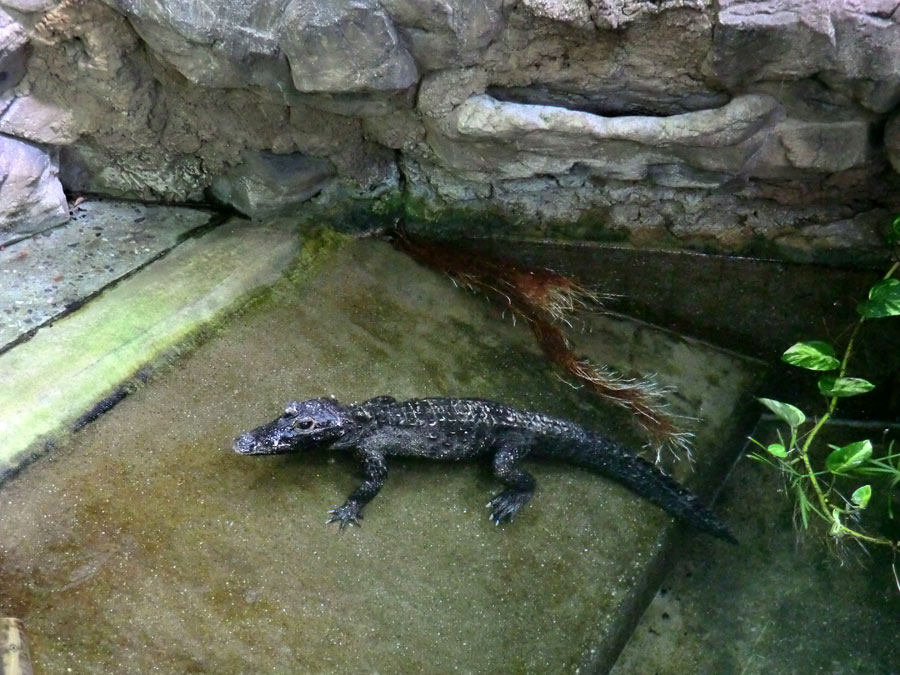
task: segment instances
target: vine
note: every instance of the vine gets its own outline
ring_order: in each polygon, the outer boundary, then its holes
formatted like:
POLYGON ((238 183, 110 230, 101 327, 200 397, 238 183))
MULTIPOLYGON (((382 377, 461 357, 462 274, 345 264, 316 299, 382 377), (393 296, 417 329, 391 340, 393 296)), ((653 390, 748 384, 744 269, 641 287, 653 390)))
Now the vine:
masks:
MULTIPOLYGON (((865 545, 886 546, 894 553, 893 571, 895 582, 900 591, 900 576, 897 571, 896 557, 900 550, 900 541, 866 531, 860 524, 860 514, 869 506, 875 492, 871 482, 862 483, 864 479, 881 478, 887 481, 887 509, 889 518, 894 518, 890 493, 900 484, 900 452, 894 452, 893 441, 885 454, 876 457, 871 440, 865 439, 840 447, 831 445, 822 467, 813 452, 820 433, 834 414, 840 399, 865 394, 876 387, 868 380, 847 374, 861 328, 869 321, 900 315, 900 280, 895 277, 900 264, 896 259, 881 279, 869 290, 868 298, 857 305, 858 320, 853 326, 840 359, 831 344, 821 341, 798 342, 783 353, 782 360, 794 366, 821 373, 816 386, 827 401, 824 409, 809 431, 801 433, 808 418, 803 411, 788 403, 766 398, 758 400, 789 428, 789 437, 786 442, 779 430, 779 442, 764 445, 755 439, 749 439, 766 453, 751 453, 752 458, 776 467, 785 475, 793 492, 803 528, 807 529, 813 516, 828 525, 828 535, 838 541, 848 539, 865 545), (848 499, 837 490, 837 478, 851 478, 857 486, 848 499)), ((895 260, 900 239, 900 214, 892 220, 888 238, 895 260)))

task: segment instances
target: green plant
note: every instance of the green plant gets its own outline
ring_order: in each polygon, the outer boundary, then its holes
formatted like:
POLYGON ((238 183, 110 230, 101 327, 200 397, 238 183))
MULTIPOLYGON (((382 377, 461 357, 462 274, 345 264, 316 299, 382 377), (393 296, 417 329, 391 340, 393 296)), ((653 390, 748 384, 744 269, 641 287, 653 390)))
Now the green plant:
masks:
MULTIPOLYGON (((821 430, 832 417, 840 399, 867 393, 875 387, 865 379, 846 375, 860 329, 867 321, 900 315, 900 280, 894 277, 900 263, 894 262, 882 279, 871 288, 867 299, 857 305, 858 319, 852 329, 840 359, 830 344, 820 341, 798 342, 783 353, 782 360, 792 365, 821 373, 817 387, 827 401, 825 410, 806 432, 807 415, 791 404, 765 398, 758 400, 787 425, 791 435, 786 439, 779 430, 779 442, 766 445, 750 439, 765 452, 750 454, 753 458, 774 466, 783 472, 795 498, 802 527, 807 529, 814 516, 827 523, 829 535, 837 540, 849 539, 864 545, 888 546, 896 557, 893 568, 895 581, 900 590, 900 578, 897 573, 896 556, 900 551, 900 541, 865 531, 859 523, 859 514, 873 503, 873 486, 864 479, 881 478, 887 484, 887 517, 894 518, 890 493, 900 482, 900 452, 894 452, 894 443, 890 444, 885 455, 875 457, 871 440, 862 440, 841 447, 829 445, 831 451, 822 462, 811 453, 821 430), (852 479, 855 488, 848 498, 837 488, 839 479, 852 479)), ((888 240, 895 252, 900 239, 900 214, 892 220, 888 240)))

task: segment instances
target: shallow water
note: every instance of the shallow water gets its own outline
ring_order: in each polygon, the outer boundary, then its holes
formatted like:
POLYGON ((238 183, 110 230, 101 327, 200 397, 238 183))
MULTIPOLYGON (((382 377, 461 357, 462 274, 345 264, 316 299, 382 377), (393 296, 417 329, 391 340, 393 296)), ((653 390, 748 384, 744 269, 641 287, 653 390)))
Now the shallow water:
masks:
MULTIPOLYGON (((615 666, 612 675, 704 673, 740 673, 744 675, 786 675, 812 673, 867 675, 897 675, 900 671, 900 595, 891 569, 892 557, 889 550, 871 546, 867 552, 849 541, 839 548, 826 534, 827 527, 814 522, 811 530, 801 530, 790 497, 784 494, 782 480, 773 468, 745 458, 737 466, 718 500, 718 512, 742 531, 742 546, 723 550, 698 537, 690 540, 674 565, 615 666)), ((826 428, 824 442, 842 445, 867 437, 888 441, 900 437, 900 426, 896 425, 884 437, 884 426, 845 425, 836 420, 826 428)), ((881 500, 873 499, 864 522, 870 531, 877 531, 877 516, 884 517, 884 484, 874 484, 881 500)), ((752 435, 765 444, 778 441, 779 423, 761 422, 752 435)))
MULTIPOLYGON (((487 520, 484 504, 499 489, 484 465, 393 461, 386 488, 366 509, 363 526, 341 534, 325 523, 327 510, 341 503, 358 481, 352 460, 326 456, 247 458, 229 451, 233 436, 275 416, 288 399, 332 395, 348 402, 386 393, 401 398, 434 395, 481 396, 576 419, 637 448, 642 443, 624 414, 564 384, 536 351, 528 331, 380 242, 351 243, 324 260, 313 278, 284 284, 56 451, 33 464, 0 488, 0 610, 25 620, 37 672, 446 672, 571 672, 620 640, 653 586, 674 530, 666 515, 607 480, 560 465, 533 465, 539 486, 535 499, 511 525, 496 528, 487 520)), ((742 395, 754 385, 759 368, 733 356, 624 320, 594 316, 576 337, 580 349, 624 372, 656 372, 662 382, 678 386, 672 410, 702 418, 694 427, 700 460, 696 474, 681 466, 676 473, 690 483, 705 482, 717 461, 737 450, 728 447, 742 395)))

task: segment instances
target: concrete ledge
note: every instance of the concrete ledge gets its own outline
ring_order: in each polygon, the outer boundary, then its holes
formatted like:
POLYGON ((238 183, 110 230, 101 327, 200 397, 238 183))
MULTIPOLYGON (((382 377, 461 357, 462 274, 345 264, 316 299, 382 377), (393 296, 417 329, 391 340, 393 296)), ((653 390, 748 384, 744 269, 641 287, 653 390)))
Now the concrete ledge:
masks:
MULTIPOLYGON (((363 526, 337 535, 326 514, 358 485, 358 463, 346 456, 315 452, 248 459, 230 451, 235 435, 277 415, 287 401, 331 394, 347 402, 387 393, 398 398, 437 395, 486 397, 572 419, 637 449, 641 443, 626 412, 599 402, 559 379, 523 325, 501 320, 501 312, 377 240, 346 241, 329 249, 327 239, 319 252, 307 241, 300 268, 209 340, 53 452, 53 461, 37 461, 1 486, 0 503, 16 505, 0 517, 0 579, 10 579, 7 605, 20 608, 45 672, 61 672, 75 664, 84 672, 166 672, 605 673, 652 595, 682 532, 666 514, 609 479, 553 462, 527 462, 539 485, 534 500, 511 525, 497 528, 483 506, 499 488, 485 462, 445 463, 390 458, 388 484, 366 511, 363 526)), ((678 479, 705 496, 722 478, 721 466, 736 452, 746 396, 758 383, 760 364, 622 317, 583 315, 584 329, 571 331, 577 352, 626 374, 657 372, 660 382, 678 388, 669 399, 674 414, 696 416, 696 470, 682 464, 672 469, 678 479)), ((259 246, 231 239, 240 260, 255 266, 259 246)))
POLYGON ((63 429, 141 368, 209 322, 250 292, 277 279, 295 257, 298 250, 298 234, 283 226, 253 226, 235 219, 199 239, 190 240, 168 255, 106 292, 75 313, 37 332, 32 339, 0 355, 0 476, 11 471, 35 450, 37 441, 63 429))
POLYGON ((70 220, 62 226, 0 247, 0 284, 4 292, 0 295, 0 354, 40 327, 57 319, 85 300, 171 250, 192 231, 208 225, 214 214, 207 210, 104 200, 83 202, 72 208, 70 220))

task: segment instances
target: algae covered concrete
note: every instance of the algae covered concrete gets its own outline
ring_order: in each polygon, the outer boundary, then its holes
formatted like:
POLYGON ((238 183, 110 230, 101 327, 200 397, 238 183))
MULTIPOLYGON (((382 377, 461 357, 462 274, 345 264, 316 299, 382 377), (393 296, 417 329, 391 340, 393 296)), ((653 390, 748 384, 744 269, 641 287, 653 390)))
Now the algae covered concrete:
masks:
POLYGON ((297 255, 299 237, 293 228, 282 226, 252 226, 236 218, 199 239, 187 241, 169 255, 100 295, 80 310, 42 328, 31 339, 0 355, 0 476, 12 470, 39 449, 40 441, 62 430, 142 368, 176 346, 255 289, 273 283, 297 255))
MULTIPOLYGON (((400 398, 432 395, 483 396, 576 419, 639 448, 626 414, 564 384, 535 349, 529 331, 378 241, 360 241, 307 260, 308 265, 224 329, 43 460, 30 465, 0 488, 0 610, 26 621, 38 672, 330 672, 586 672, 606 667, 655 586, 666 550, 679 531, 664 514, 606 479, 561 465, 530 463, 539 485, 535 499, 512 524, 498 528, 489 522, 484 504, 499 490, 486 465, 391 461, 387 486, 367 508, 362 526, 341 533, 324 521, 360 480, 353 460, 321 454, 240 458, 229 449, 235 435, 276 415, 288 399, 332 395, 350 401, 387 393, 400 398)), ((680 466, 676 473, 693 485, 735 447, 728 447, 743 394, 757 382, 757 364, 622 319, 594 316, 576 336, 579 350, 626 373, 651 372, 680 390, 671 400, 674 412, 696 416, 697 473, 680 466)))

